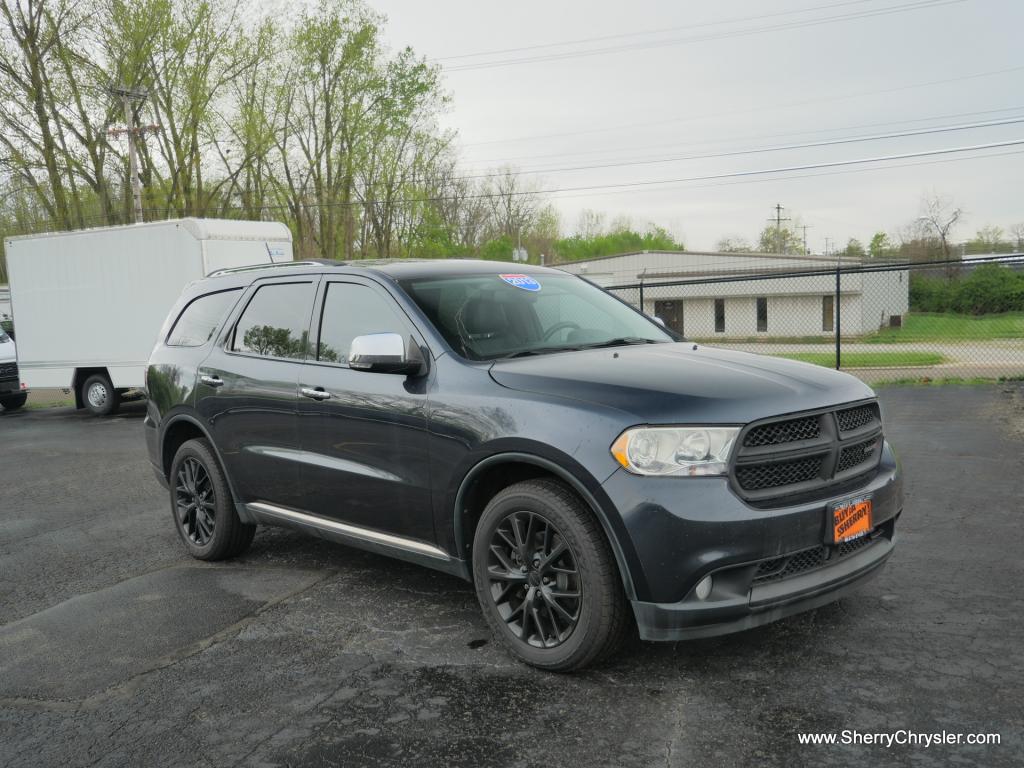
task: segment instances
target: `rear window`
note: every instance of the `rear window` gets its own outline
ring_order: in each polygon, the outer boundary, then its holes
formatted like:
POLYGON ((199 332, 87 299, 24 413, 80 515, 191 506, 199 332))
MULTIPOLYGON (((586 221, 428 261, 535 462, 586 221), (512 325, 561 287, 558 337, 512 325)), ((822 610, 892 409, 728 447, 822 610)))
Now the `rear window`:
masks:
POLYGON ((195 347, 201 346, 211 339, 227 312, 237 299, 241 289, 233 289, 198 297, 188 304, 179 316, 169 334, 166 342, 168 346, 195 347))
POLYGON ((231 347, 233 351, 266 357, 301 360, 310 352, 309 333, 309 324, 315 290, 314 284, 308 283, 275 283, 262 286, 256 292, 241 316, 236 327, 231 347))

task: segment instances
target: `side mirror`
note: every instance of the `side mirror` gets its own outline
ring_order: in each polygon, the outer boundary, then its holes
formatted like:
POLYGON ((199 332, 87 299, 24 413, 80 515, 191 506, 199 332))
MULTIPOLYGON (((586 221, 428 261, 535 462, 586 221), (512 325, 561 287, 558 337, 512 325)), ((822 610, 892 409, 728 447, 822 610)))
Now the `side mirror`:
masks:
POLYGON ((425 364, 421 351, 411 338, 407 341, 398 333, 376 333, 354 337, 351 343, 348 358, 348 364, 352 369, 370 372, 411 375, 417 375, 423 371, 425 364))

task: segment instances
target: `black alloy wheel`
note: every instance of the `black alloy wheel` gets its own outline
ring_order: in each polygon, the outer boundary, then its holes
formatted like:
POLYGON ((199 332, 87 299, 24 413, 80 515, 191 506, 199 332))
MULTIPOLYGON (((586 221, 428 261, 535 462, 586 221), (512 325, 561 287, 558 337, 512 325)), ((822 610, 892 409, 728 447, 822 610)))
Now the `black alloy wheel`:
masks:
POLYGON ((213 537, 216 523, 216 500, 212 482, 208 472, 196 457, 187 457, 179 465, 175 481, 176 512, 183 531, 189 540, 196 545, 202 547, 206 546, 213 537))
POLYGON ((582 600, 582 585, 575 555, 565 538, 551 521, 539 514, 529 511, 517 511, 508 515, 495 529, 490 542, 487 572, 490 583, 490 594, 501 617, 519 639, 531 646, 539 648, 554 648, 567 640, 579 622, 582 600))
POLYGON ((555 479, 538 478, 518 482, 497 492, 486 505, 474 530, 472 550, 472 576, 483 615, 496 639, 514 656, 527 663, 548 671, 574 671, 609 658, 631 632, 632 616, 614 555, 598 519, 573 490, 555 479))
POLYGON ((256 525, 241 522, 227 479, 211 446, 205 439, 193 439, 182 444, 175 453, 168 475, 168 486, 171 511, 177 532, 189 553, 199 560, 212 561, 238 556, 247 550, 254 537, 256 525))

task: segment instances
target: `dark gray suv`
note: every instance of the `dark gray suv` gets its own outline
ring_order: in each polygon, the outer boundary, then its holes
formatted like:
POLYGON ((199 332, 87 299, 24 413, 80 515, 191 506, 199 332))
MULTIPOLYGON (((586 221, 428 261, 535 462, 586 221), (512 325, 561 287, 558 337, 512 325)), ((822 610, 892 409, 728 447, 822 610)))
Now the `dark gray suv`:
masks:
POLYGON ((577 669, 608 656, 635 626, 646 640, 677 640, 735 632, 833 601, 879 570, 892 552, 903 497, 897 461, 883 437, 880 409, 870 388, 849 375, 801 363, 684 343, 656 322, 583 279, 550 269, 471 261, 313 262, 219 272, 189 286, 171 311, 148 366, 146 437, 156 475, 168 486, 174 523, 186 547, 197 558, 212 560, 239 555, 250 546, 257 524, 283 525, 455 574, 473 582, 487 623, 512 653, 530 664, 553 670, 577 669))

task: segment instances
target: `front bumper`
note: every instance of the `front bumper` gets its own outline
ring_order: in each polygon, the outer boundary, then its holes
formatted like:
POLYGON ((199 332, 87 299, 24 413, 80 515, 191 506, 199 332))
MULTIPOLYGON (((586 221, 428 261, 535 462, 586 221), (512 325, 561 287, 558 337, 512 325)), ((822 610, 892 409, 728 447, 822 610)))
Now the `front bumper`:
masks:
POLYGON ((649 478, 616 471, 604 484, 604 489, 619 512, 628 535, 632 556, 628 565, 637 597, 631 602, 642 639, 668 641, 721 635, 750 628, 835 601, 877 573, 894 550, 896 521, 902 509, 902 483, 895 457, 886 443, 878 470, 868 479, 829 498, 782 507, 759 508, 746 504, 730 490, 725 478, 649 478), (827 544, 827 512, 830 502, 866 495, 873 497, 873 526, 871 537, 841 550, 827 544), (772 574, 770 565, 813 556, 819 558, 810 567, 772 574), (695 586, 707 575, 712 576, 712 591, 703 601, 695 595, 695 586))

